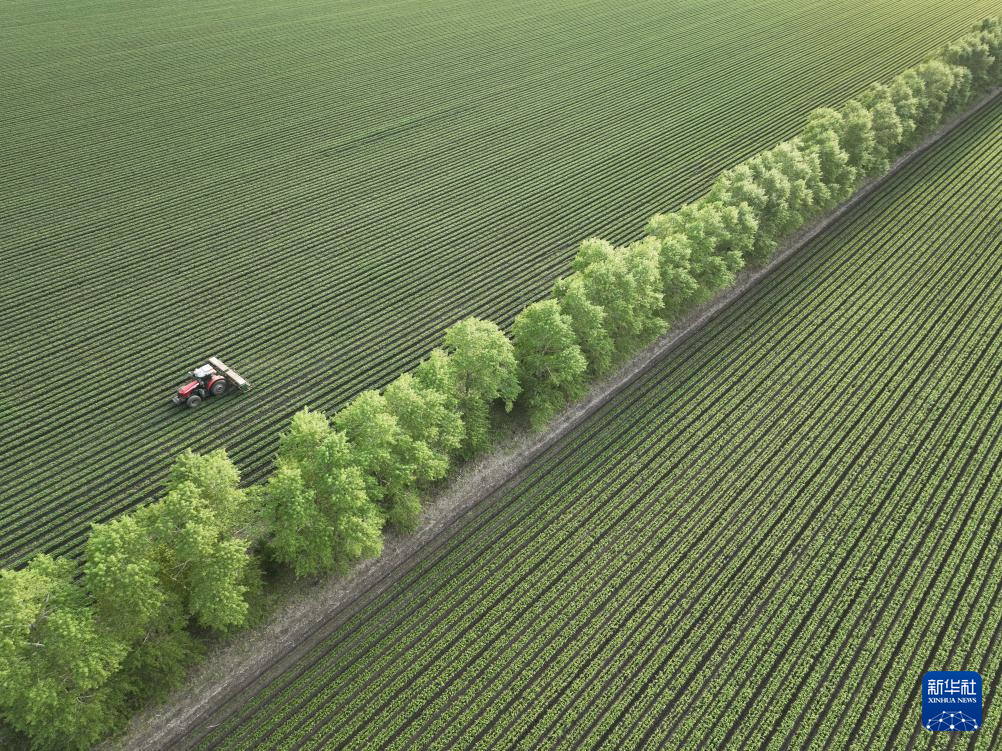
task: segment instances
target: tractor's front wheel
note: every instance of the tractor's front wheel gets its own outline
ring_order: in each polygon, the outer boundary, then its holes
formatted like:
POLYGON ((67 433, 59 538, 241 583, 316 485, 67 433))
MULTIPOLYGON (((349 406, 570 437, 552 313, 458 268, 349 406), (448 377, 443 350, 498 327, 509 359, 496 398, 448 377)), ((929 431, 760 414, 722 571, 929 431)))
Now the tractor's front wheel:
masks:
POLYGON ((203 400, 201 396, 196 394, 188 397, 186 404, 189 409, 194 409, 200 406, 203 400))
POLYGON ((220 380, 212 385, 211 390, 211 394, 216 397, 221 396, 226 393, 227 387, 227 382, 224 380, 220 380))

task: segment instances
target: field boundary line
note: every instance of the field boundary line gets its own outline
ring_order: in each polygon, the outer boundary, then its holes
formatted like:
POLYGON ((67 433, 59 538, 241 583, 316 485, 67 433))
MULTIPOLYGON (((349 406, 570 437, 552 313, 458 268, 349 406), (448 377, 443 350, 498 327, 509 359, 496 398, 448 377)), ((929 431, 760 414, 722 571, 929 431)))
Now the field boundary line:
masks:
POLYGON ((312 584, 305 582, 295 583, 285 602, 257 628, 236 634, 196 668, 189 680, 163 704, 143 710, 134 717, 124 735, 101 744, 104 749, 192 748, 203 735, 190 733, 208 717, 217 713, 220 722, 240 706, 235 700, 256 682, 277 676, 410 570, 411 566, 449 538, 449 532, 471 518, 471 513, 501 492, 517 483, 536 458, 556 445, 616 396, 651 370, 659 362, 729 308, 820 235, 829 230, 919 158, 996 103, 1002 90, 998 87, 897 160, 886 174, 864 183, 848 201, 784 241, 766 266, 741 272, 737 282, 694 311, 614 373, 592 385, 587 395, 566 408, 542 433, 518 433, 481 458, 465 464, 428 503, 417 531, 407 535, 387 535, 382 556, 356 565, 347 575, 312 584))

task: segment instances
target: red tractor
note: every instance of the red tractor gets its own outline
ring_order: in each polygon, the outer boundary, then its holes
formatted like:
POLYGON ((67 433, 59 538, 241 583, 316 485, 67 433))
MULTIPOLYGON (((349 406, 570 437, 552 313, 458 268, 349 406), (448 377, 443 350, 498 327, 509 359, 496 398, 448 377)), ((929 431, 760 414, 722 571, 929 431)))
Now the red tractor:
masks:
POLYGON ((178 406, 184 405, 193 409, 198 407, 208 398, 221 396, 229 391, 231 387, 244 391, 250 386, 247 381, 217 358, 209 357, 207 363, 189 373, 189 380, 179 387, 170 402, 178 406))

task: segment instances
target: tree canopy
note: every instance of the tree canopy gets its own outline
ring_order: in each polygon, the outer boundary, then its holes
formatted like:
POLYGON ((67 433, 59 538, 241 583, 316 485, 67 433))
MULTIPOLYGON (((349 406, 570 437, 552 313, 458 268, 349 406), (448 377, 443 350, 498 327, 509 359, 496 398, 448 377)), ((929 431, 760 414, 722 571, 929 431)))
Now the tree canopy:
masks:
POLYGON ((120 689, 110 680, 125 659, 128 649, 125 643, 116 639, 98 622, 83 590, 74 583, 75 565, 70 561, 39 554, 23 570, 0 570, 0 705, 5 719, 16 729, 30 736, 34 747, 49 749, 88 749, 120 723, 121 717, 120 689))
POLYGON ((515 319, 512 330, 512 337, 519 368, 519 380, 522 386, 521 399, 526 406, 531 425, 536 429, 541 428, 568 401, 581 395, 585 389, 587 362, 577 342, 570 317, 562 313, 556 300, 546 300, 529 305, 515 319))
POLYGON ((485 448, 489 443, 489 410, 492 403, 499 400, 509 412, 521 391, 517 375, 518 368, 512 343, 500 328, 492 322, 470 317, 451 326, 445 333, 443 344, 452 373, 451 378, 466 431, 463 447, 467 457, 485 448))
POLYGON ((289 430, 281 435, 275 471, 260 490, 260 503, 270 531, 268 543, 275 559, 290 566, 297 576, 308 576, 333 571, 346 571, 352 562, 362 558, 378 555, 382 548, 382 518, 378 508, 368 496, 362 471, 354 462, 352 451, 344 434, 334 430, 324 414, 303 409, 293 417, 289 430))

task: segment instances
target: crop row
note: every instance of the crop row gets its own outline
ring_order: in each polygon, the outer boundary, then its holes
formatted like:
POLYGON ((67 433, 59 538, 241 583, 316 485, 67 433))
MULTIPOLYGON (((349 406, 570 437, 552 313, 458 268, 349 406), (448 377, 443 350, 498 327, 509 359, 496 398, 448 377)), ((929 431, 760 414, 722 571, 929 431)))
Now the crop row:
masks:
MULTIPOLYGON (((776 346, 776 342, 772 341, 767 337, 763 341, 760 336, 761 351, 737 349, 731 351, 743 353, 746 365, 739 368, 735 358, 725 363, 718 363, 718 369, 736 370, 735 375, 736 380, 745 386, 759 382, 750 378, 746 368, 749 362, 753 363, 761 360, 762 354, 772 347, 776 346)), ((833 281, 828 274, 812 274, 812 284, 817 288, 823 285, 833 286, 833 281)), ((706 394, 698 393, 698 389, 691 395, 694 401, 690 404, 700 404, 704 400, 710 401, 719 398, 719 394, 710 393, 706 394)), ((685 359, 676 361, 676 369, 679 362, 693 363, 701 359, 697 350, 693 350, 685 353, 685 359)), ((687 432, 693 430, 694 420, 690 419, 688 423, 683 424, 680 429, 673 430, 674 439, 687 432)), ((610 424, 619 426, 633 424, 633 417, 623 417, 617 413, 616 421, 610 424)), ((793 351, 800 352, 805 351, 804 347, 810 344, 809 334, 801 341, 792 346, 793 351)), ((835 271, 846 277, 851 277, 846 270, 850 267, 843 263, 833 265, 835 271)), ((575 441, 572 445, 580 460, 582 449, 588 450, 588 444, 582 445, 582 441, 575 441)), ((370 637, 377 633, 376 625, 370 620, 366 625, 365 633, 370 637)), ((738 420, 743 418, 739 411, 732 415, 728 419, 738 420)), ((532 529, 528 530, 529 539, 535 539, 536 533, 532 529)), ((905 266, 905 273, 913 273, 913 268, 905 266)), ((648 430, 646 436, 641 443, 649 439, 650 433, 648 430)), ((429 609, 438 602, 428 602, 429 609)), ((611 438, 607 437, 607 440, 618 441, 615 437, 611 438)), ((745 414, 744 419, 755 418, 745 414)), ((437 587, 438 591, 443 591, 441 587, 437 587)), ((566 457, 566 450, 561 454, 566 457)), ((692 411, 688 416, 692 419, 692 411)), ((339 650, 339 654, 343 654, 343 650, 339 650)), ((855 283, 860 284, 857 278, 855 283)), ((540 508, 549 508, 547 505, 540 508)), ((593 441, 592 447, 597 442, 593 441)), ((599 465, 597 469, 602 470, 599 465)), ((584 477, 588 474, 586 470, 584 477)))
MULTIPOLYGON (((764 466, 761 472, 775 472, 779 477, 772 480, 773 484, 780 482, 785 491, 780 497, 788 496, 799 504, 805 504, 811 496, 799 498, 807 482, 816 503, 824 502, 817 512, 811 516, 812 524, 819 524, 828 517, 826 513, 820 513, 832 499, 821 494, 830 483, 839 483, 838 471, 849 465, 858 470, 862 463, 859 454, 865 446, 861 441, 846 440, 844 436, 860 433, 867 435, 865 422, 862 431, 857 423, 848 427, 844 424, 826 425, 820 435, 817 428, 808 433, 808 440, 781 442, 791 446, 797 446, 805 443, 810 446, 825 445, 826 442, 833 442, 837 447, 823 454, 814 455, 812 463, 804 463, 795 458, 787 457, 787 464, 783 472, 782 451, 774 456, 774 461, 778 462, 778 467, 764 466), (830 467, 827 475, 816 475, 823 466, 830 467), (796 475, 790 477, 790 472, 795 466, 797 470, 796 475), (845 455, 848 450, 857 453, 845 455)), ((733 622, 728 620, 737 618, 741 613, 733 610, 712 620, 713 628, 706 628, 700 632, 700 649, 705 650, 707 655, 713 654, 716 661, 725 650, 724 644, 713 642, 711 638, 715 630, 721 629, 720 633, 731 639, 743 640, 739 629, 733 629, 733 622)), ((868 390, 861 389, 855 391, 850 398, 838 393, 830 394, 830 398, 850 401, 839 406, 838 414, 852 415, 858 422, 865 415, 872 423, 881 412, 873 409, 874 394, 868 390), (868 407, 862 408, 854 402, 864 397, 871 402, 868 407)), ((833 533, 829 531, 820 534, 809 525, 805 528, 797 525, 795 519, 793 523, 798 532, 791 542, 791 546, 801 540, 830 539, 833 533)), ((779 575, 757 575, 752 581, 791 581, 789 571, 779 575)), ((686 654, 675 646, 659 643, 658 652, 669 650, 674 659, 681 660, 686 654)), ((778 494, 760 488, 750 495, 755 498, 774 498, 778 494)), ((818 414, 812 415, 798 415, 798 422, 803 421, 812 426, 816 425, 818 414)), ((867 361, 867 366, 876 369, 888 364, 877 359, 867 361)), ((628 724, 618 722, 614 719, 610 721, 624 735, 627 731, 628 724)), ((670 706, 673 700, 667 696, 661 696, 658 702, 660 706, 670 706)), ((843 531, 836 534, 841 538, 855 540, 855 535, 843 531)), ((907 377, 902 379, 900 388, 907 390, 912 383, 907 377)), ((604 696, 606 692, 600 687, 589 687, 593 697, 597 691, 604 696)), ((645 717, 642 706, 636 708, 635 715, 639 717, 645 717)), ((802 577, 798 576, 794 580, 800 582, 812 580, 810 575, 802 577)), ((845 379, 849 383, 858 382, 859 374, 845 379)), ((701 685, 701 691, 705 692, 713 686, 701 685)), ((796 554, 798 559, 805 555, 804 549, 796 554)), ((922 342, 921 338, 917 339, 910 335, 908 340, 922 342)), ((569 706, 580 707, 579 699, 569 706)), ((853 352, 846 352, 846 357, 853 358, 853 352)), ((723 602, 733 601, 733 598, 723 598, 723 602)), ((910 393, 909 398, 913 400, 918 396, 910 393)), ((664 668, 659 668, 655 674, 664 672, 664 668)), ((688 680, 695 680, 697 675, 691 675, 688 680)), ((697 712, 694 717, 702 717, 702 713, 697 712)), ((634 685, 643 685, 639 681, 634 681, 634 685)), ((674 634, 673 639, 679 639, 680 635, 674 634)), ((843 569, 851 571, 852 567, 848 566, 843 569)), ((790 511, 784 509, 783 516, 790 511)), ((732 675, 724 671, 723 675, 732 675)))
POLYGON ((686 347, 545 460, 529 479, 447 545, 207 736, 205 747, 446 747, 471 745, 618 745, 808 744, 817 738, 844 748, 864 725, 885 739, 924 665, 895 673, 886 661, 901 650, 912 659, 926 630, 941 627, 968 641, 992 613, 985 601, 949 591, 954 577, 997 587, 991 567, 970 565, 978 555, 989 559, 990 520, 998 517, 998 332, 1002 300, 994 283, 1000 261, 998 183, 1002 160, 997 108, 900 180, 686 347), (872 691, 889 713, 863 716, 848 701, 841 678, 872 691), (950 619, 918 607, 926 599, 941 606, 950 619))
POLYGON ((28 388, 0 406, 15 428, 3 431, 0 484, 3 562, 20 562, 37 550, 77 552, 86 526, 149 498, 178 448, 228 445, 251 481, 261 477, 274 446, 274 430, 304 401, 328 409, 412 366, 446 325, 469 311, 507 322, 526 302, 540 297, 566 264, 568 240, 594 230, 623 240, 636 229, 636 218, 694 197, 717 170, 792 132, 802 113, 912 62, 982 10, 978 3, 931 9, 935 22, 917 12, 904 23, 895 7, 880 6, 861 16, 856 8, 779 2, 742 9, 742 26, 729 25, 730 3, 707 3, 700 13, 719 24, 695 23, 672 11, 673 32, 686 37, 684 66, 674 45, 650 44, 650 7, 642 3, 616 10, 616 50, 608 50, 609 17, 582 6, 573 24, 526 40, 505 12, 491 12, 483 27, 503 34, 532 75, 511 77, 514 62, 498 60, 483 75, 524 84, 499 88, 485 104, 483 84, 448 66, 426 86, 406 59, 415 42, 450 58, 462 54, 463 44, 438 45, 422 35, 436 24, 421 18, 385 56, 413 84, 384 91, 358 45, 337 59, 361 73, 334 94, 325 86, 323 57, 295 55, 297 65, 262 73, 290 51, 280 41, 259 39, 256 32, 306 33, 305 44, 323 44, 301 24, 325 13, 310 3, 284 15, 268 8, 246 9, 250 29, 219 28, 205 86, 193 92, 187 68, 163 70, 161 51, 185 40, 166 27, 123 47, 118 26, 46 56, 16 37, 9 48, 25 78, 15 81, 23 127, 5 143, 19 150, 3 194, 12 210, 5 228, 3 297, 18 357, 0 358, 18 379, 27 367, 45 374, 45 388, 28 388), (261 388, 244 399, 182 417, 161 407, 168 377, 214 350, 246 366, 261 388), (69 109, 57 71, 74 80, 111 59, 135 65, 135 77, 96 78, 71 93, 79 105, 69 109), (358 132, 317 128, 319 113, 361 89, 374 92, 344 116, 357 118, 358 132), (272 96, 241 102, 225 94, 258 85, 272 96), (613 127, 634 104, 652 108, 628 128, 613 127), (736 120, 719 102, 763 102, 736 120), (253 40, 260 67, 230 53, 253 40), (715 98, 702 97, 711 63, 720 82, 715 98), (608 212, 597 201, 623 195, 628 181, 630 199, 608 212), (797 78, 798 94, 782 97, 776 82, 797 78), (110 369, 124 382, 102 399, 110 369), (120 104, 119 121, 108 124, 105 109, 120 104), (691 107, 665 105, 692 91, 691 107), (595 128, 619 131, 618 138, 595 138, 595 128), (45 119, 56 103, 67 118, 45 119), (587 79, 573 73, 587 62, 587 79))
MULTIPOLYGON (((698 560, 702 560, 706 555, 699 550, 690 550, 686 551, 698 560)), ((701 477, 697 477, 695 483, 696 487, 705 487, 707 478, 701 477)), ((760 489, 750 495, 757 497, 764 494, 768 496, 772 494, 767 491, 760 489)), ((760 443, 760 439, 753 435, 749 437, 749 442, 753 445, 760 443)), ((776 440, 778 445, 782 445, 786 443, 788 439, 787 437, 780 437, 776 440)), ((742 542, 742 548, 749 546, 753 540, 745 538, 742 542)), ((625 633, 630 633, 633 639, 637 636, 633 630, 628 628, 625 633)), ((717 581, 721 573, 714 570, 713 578, 717 581)), ((704 593, 707 591, 708 584, 704 581, 702 584, 702 589, 704 593)), ((782 517, 785 523, 790 521, 785 512, 782 517)), ((734 578, 727 579, 725 576, 724 580, 731 584, 735 582, 734 578)), ((736 571, 744 571, 740 561, 736 571)), ((778 481, 776 477, 772 477, 770 481, 775 484, 778 481)), ((656 576, 650 577, 657 582, 660 578, 656 576)), ((681 488, 679 492, 686 492, 688 488, 681 488)), ((670 582, 665 585, 670 589, 673 585, 670 582)), ((560 675, 560 670, 555 670, 554 675, 560 675)), ((679 654, 673 648, 671 654, 679 654)), ((603 696, 607 695, 607 691, 602 691, 603 696)), ((707 492, 712 492, 713 488, 711 486, 707 492)), ((471 714, 475 713, 475 710, 468 710, 471 714)), ((518 670, 519 666, 514 666, 513 669, 518 670)), ((725 603, 731 598, 724 598, 725 603)), ((519 717, 519 711, 514 714, 519 717)), ((660 624, 667 628, 667 624, 660 624)), ((572 706, 579 706, 576 702, 572 706)), ((649 621, 641 620, 641 623, 649 621)), ((694 492, 691 489, 687 492, 694 492)), ((492 703, 488 701, 488 706, 492 703)), ((746 489, 745 493, 749 492, 746 489)))
MULTIPOLYGON (((672 482, 673 493, 677 493, 682 497, 693 494, 697 503, 703 504, 707 503, 707 495, 696 495, 700 492, 707 494, 712 498, 727 494, 723 493, 713 494, 717 489, 712 481, 713 477, 728 477, 727 468, 717 466, 701 471, 695 467, 689 469, 686 484, 679 486, 676 481, 672 482)), ((707 552, 696 547, 697 529, 684 525, 689 531, 692 547, 687 548, 686 553, 696 560, 705 560, 707 552)), ((477 715, 477 706, 480 702, 487 706, 496 706, 496 697, 490 694, 478 695, 475 700, 468 703, 467 712, 472 715, 477 715)), ((763 442, 757 433, 763 428, 759 425, 748 437, 748 445, 756 451, 761 451, 763 442)), ((505 664, 507 670, 514 670, 520 675, 526 675, 520 665, 510 665, 507 661, 492 659, 488 660, 488 664, 495 665, 505 664)), ((546 629, 555 628, 557 632, 563 632, 563 626, 558 622, 558 613, 553 613, 547 618, 546 629)), ((630 488, 615 495, 643 498, 648 495, 648 491, 630 488)), ((643 581, 655 581, 670 589, 677 585, 665 580, 664 576, 649 576, 643 577, 643 581)), ((675 524, 669 524, 660 530, 661 534, 666 535, 669 539, 672 535, 677 533, 679 526, 675 524)), ((729 459, 734 462, 746 463, 750 460, 748 456, 735 452, 729 459)), ((511 650, 515 654, 522 655, 527 661, 529 657, 519 645, 511 650)), ((783 445, 789 440, 789 436, 782 436, 775 439, 778 445, 783 445)), ((704 513, 705 518, 701 523, 710 523, 712 516, 708 508, 704 513)), ((577 607, 571 609, 576 618, 580 618, 581 614, 577 607)), ((461 662, 458 666, 454 663, 451 667, 465 671, 465 666, 461 662)), ((618 613, 622 608, 622 604, 614 608, 608 609, 618 613)), ((526 639, 525 632, 519 632, 519 639, 526 639)), ((816 396, 828 395, 824 390, 820 390, 816 396)), ((738 489, 732 492, 738 493, 747 492, 747 489, 738 489)), ((599 585, 604 590, 608 585, 605 581, 599 585)), ((446 726, 456 728, 456 723, 449 722, 446 726)), ((441 680, 442 676, 436 673, 435 680, 441 680)), ((776 482, 776 476, 771 476, 771 482, 776 482)), ((491 680, 485 680, 486 685, 491 685, 491 680)), ((685 574, 679 574, 680 578, 684 579, 685 574)), ((711 456, 719 452, 710 451, 711 456)), ((560 674, 560 670, 555 670, 556 674, 560 674)), ((639 527, 644 529, 644 522, 639 527)), ((719 575, 715 571, 714 578, 719 575)), ((650 480, 645 474, 645 480, 650 480)), ((632 631, 627 628, 627 634, 632 631)), ((589 592, 588 597, 593 597, 589 592)), ((707 586, 704 581, 703 587, 707 586)), ((377 738, 376 743, 381 741, 377 738)), ((659 543, 663 544, 666 540, 659 543)))

